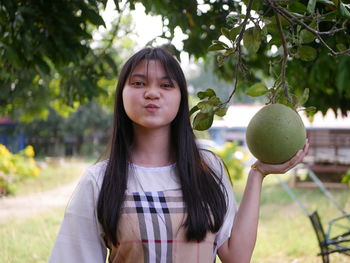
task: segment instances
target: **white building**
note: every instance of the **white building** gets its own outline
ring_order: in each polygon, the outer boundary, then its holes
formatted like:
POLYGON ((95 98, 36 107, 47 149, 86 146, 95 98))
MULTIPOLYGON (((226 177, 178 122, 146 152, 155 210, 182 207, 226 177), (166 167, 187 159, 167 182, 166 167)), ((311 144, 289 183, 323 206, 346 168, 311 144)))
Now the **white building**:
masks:
MULTIPOLYGON (((324 163, 324 162, 346 164, 350 164, 350 112, 348 113, 348 117, 342 117, 340 113, 339 113, 337 118, 332 110, 328 110, 324 117, 320 111, 315 115, 312 122, 307 118, 304 111, 300 111, 299 113, 307 130, 307 134, 310 143, 309 160, 313 162, 324 163)), ((236 142, 240 145, 246 147, 245 132, 250 120, 264 105, 238 105, 229 106, 229 108, 226 115, 220 120, 214 120, 212 127, 209 130, 211 137, 217 144, 222 144, 228 141, 232 141, 236 142)))

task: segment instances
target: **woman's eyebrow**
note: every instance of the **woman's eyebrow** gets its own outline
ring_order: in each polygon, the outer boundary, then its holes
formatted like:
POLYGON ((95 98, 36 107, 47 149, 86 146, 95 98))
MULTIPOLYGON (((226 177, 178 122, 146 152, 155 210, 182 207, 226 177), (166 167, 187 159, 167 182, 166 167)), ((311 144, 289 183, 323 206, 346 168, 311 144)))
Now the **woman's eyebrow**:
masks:
MULTIPOLYGON (((135 73, 131 75, 130 78, 134 78, 137 77, 145 79, 147 79, 147 76, 143 74, 137 73, 135 73)), ((162 80, 166 80, 173 81, 175 80, 169 76, 165 75, 167 76, 164 76, 158 79, 162 80)))
POLYGON ((132 74, 130 78, 137 77, 143 78, 146 79, 147 78, 144 74, 134 73, 136 74, 132 74))
POLYGON ((175 79, 170 77, 171 76, 164 76, 159 79, 161 80, 166 80, 171 81, 175 81, 175 79))

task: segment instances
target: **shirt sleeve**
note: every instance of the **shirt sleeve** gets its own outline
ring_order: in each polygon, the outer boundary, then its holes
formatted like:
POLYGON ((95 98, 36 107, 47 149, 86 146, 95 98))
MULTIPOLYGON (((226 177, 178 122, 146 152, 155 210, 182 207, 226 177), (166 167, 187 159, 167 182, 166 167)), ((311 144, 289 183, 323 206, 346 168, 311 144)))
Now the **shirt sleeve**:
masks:
POLYGON ((211 167, 221 179, 227 194, 226 198, 227 206, 227 210, 225 215, 223 224, 219 230, 216 235, 216 244, 217 242, 216 248, 218 248, 230 237, 232 229, 233 223, 237 210, 237 205, 231 183, 222 160, 213 153, 205 150, 205 152, 202 151, 202 155, 211 167))
POLYGON ((220 162, 223 171, 222 176, 222 181, 227 193, 227 210, 225 215, 223 224, 216 236, 217 249, 218 248, 231 236, 231 234, 234 219, 237 211, 237 206, 233 190, 228 176, 226 172, 226 170, 222 163, 220 162))
POLYGON ((96 181, 89 168, 82 177, 77 187, 74 192, 70 201, 66 209, 65 214, 60 229, 50 256, 49 263, 82 263, 103 263, 105 262, 107 250, 103 239, 101 227, 97 219, 96 206, 99 193, 99 189, 96 181))

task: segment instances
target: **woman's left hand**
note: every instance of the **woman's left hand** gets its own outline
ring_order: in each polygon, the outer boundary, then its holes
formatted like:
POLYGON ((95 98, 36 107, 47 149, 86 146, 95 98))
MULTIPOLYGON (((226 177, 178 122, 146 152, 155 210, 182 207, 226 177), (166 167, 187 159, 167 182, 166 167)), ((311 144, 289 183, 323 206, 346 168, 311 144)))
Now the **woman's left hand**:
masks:
POLYGON ((281 174, 285 173, 297 165, 302 162, 303 158, 307 155, 309 148, 308 138, 307 140, 306 138, 306 142, 303 149, 299 150, 294 157, 284 163, 280 164, 272 164, 264 163, 258 160, 251 166, 256 170, 263 174, 264 176, 268 174, 281 174))

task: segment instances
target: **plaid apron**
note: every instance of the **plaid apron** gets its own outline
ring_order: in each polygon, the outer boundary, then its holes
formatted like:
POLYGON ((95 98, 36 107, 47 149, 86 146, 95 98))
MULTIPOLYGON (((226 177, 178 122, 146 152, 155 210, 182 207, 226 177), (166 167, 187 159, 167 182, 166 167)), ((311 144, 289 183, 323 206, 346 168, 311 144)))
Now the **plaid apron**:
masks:
POLYGON ((153 262, 166 263, 179 263, 190 262, 211 263, 215 261, 216 249, 215 234, 208 232, 205 239, 201 242, 187 242, 185 236, 186 232, 184 227, 182 226, 186 217, 184 204, 181 189, 177 190, 172 190, 149 192, 126 192, 126 198, 119 223, 118 230, 119 243, 115 247, 111 242, 107 242, 110 249, 109 262, 112 263, 122 262, 131 263, 149 263, 153 262))

